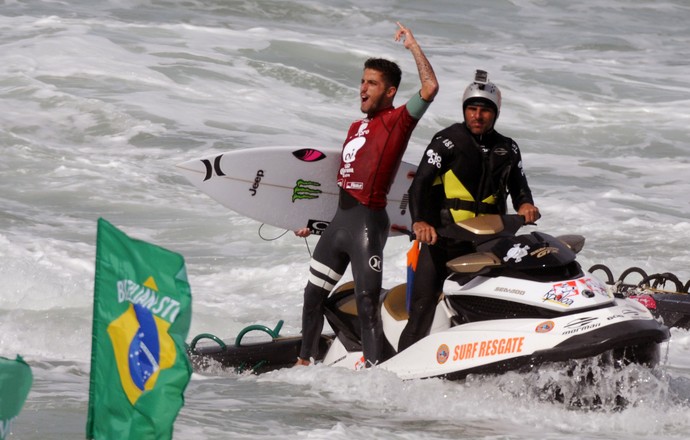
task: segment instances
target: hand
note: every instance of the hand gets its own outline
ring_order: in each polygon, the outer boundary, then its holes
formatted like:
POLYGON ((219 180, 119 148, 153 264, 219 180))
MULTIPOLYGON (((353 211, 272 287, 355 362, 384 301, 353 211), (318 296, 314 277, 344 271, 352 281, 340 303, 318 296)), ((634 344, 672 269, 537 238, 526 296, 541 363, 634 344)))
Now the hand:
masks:
POLYGON ((412 46, 417 44, 417 43, 412 33, 412 31, 405 27, 399 22, 395 23, 400 27, 396 32, 395 37, 395 41, 399 41, 403 40, 403 44, 406 49, 410 49, 412 46), (404 40, 403 38, 404 35, 404 40))
POLYGON ((310 235, 310 229, 305 227, 294 231, 294 234, 298 237, 306 238, 307 237, 310 235))
POLYGON ((538 208, 530 203, 523 203, 519 208, 517 214, 523 216, 525 219, 525 224, 534 224, 541 216, 538 208))
POLYGON ((414 58, 416 63, 421 83, 420 95, 426 102, 432 102, 437 93, 439 88, 438 82, 432 67, 424 53, 413 35, 411 30, 403 26, 400 22, 396 22, 399 27, 395 35, 395 41, 403 41, 404 47, 410 51, 414 58))
POLYGON ((432 245, 436 243, 438 237, 435 228, 426 222, 424 221, 415 222, 412 226, 413 232, 415 233, 416 239, 423 243, 427 244, 432 245))

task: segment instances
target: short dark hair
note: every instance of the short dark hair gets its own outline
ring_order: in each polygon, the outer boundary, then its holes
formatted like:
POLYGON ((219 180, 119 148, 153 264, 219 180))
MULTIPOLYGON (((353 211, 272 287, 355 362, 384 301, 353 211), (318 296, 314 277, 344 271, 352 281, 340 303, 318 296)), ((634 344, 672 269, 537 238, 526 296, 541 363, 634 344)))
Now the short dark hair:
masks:
POLYGON ((375 70, 383 74, 384 80, 397 89, 400 85, 402 73, 398 65, 394 62, 380 58, 370 58, 365 61, 364 68, 375 70))

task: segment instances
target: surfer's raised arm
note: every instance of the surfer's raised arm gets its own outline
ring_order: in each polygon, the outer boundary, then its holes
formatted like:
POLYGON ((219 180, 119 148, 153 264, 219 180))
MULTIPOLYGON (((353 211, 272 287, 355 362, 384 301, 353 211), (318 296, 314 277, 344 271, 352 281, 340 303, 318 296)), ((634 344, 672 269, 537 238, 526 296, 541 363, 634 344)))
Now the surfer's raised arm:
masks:
POLYGON ((432 102, 439 89, 439 85, 434 71, 431 65, 420 46, 416 40, 411 30, 402 25, 400 22, 396 22, 399 27, 395 35, 395 41, 402 41, 405 48, 409 50, 413 56, 417 66, 421 83, 420 95, 426 102, 432 102))

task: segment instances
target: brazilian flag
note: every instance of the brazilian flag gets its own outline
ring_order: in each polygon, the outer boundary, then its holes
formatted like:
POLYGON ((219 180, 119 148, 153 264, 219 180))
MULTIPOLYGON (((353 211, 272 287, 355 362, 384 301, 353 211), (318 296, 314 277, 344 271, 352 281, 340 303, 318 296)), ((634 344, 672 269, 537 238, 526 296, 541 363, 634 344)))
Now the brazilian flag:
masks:
POLYGON ((0 357, 0 440, 3 440, 9 436, 12 422, 19 414, 29 393, 33 380, 32 372, 28 364, 27 365, 19 355, 15 360, 0 357))
POLYGON ((172 439, 174 421, 184 402, 184 392, 192 373, 191 365, 186 355, 185 346, 191 319, 191 293, 182 256, 158 246, 131 238, 104 219, 99 219, 98 223, 94 296, 90 385, 86 438, 99 440, 122 439, 172 439))

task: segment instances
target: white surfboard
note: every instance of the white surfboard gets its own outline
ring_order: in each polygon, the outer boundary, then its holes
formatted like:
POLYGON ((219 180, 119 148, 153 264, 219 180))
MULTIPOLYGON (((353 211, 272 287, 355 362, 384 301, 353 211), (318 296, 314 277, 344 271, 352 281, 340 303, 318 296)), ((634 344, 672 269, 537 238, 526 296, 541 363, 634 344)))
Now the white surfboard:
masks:
MULTIPOLYGON (((180 172, 196 187, 229 209, 263 223, 290 230, 308 227, 313 234, 321 234, 331 221, 336 211, 339 191, 336 180, 340 164, 341 148, 273 147, 258 147, 232 151, 192 160, 177 165, 180 172)), ((408 211, 408 190, 417 166, 406 162, 402 162, 388 196, 387 210, 391 224, 391 235, 400 234, 400 229, 411 230, 411 220, 408 211)))

